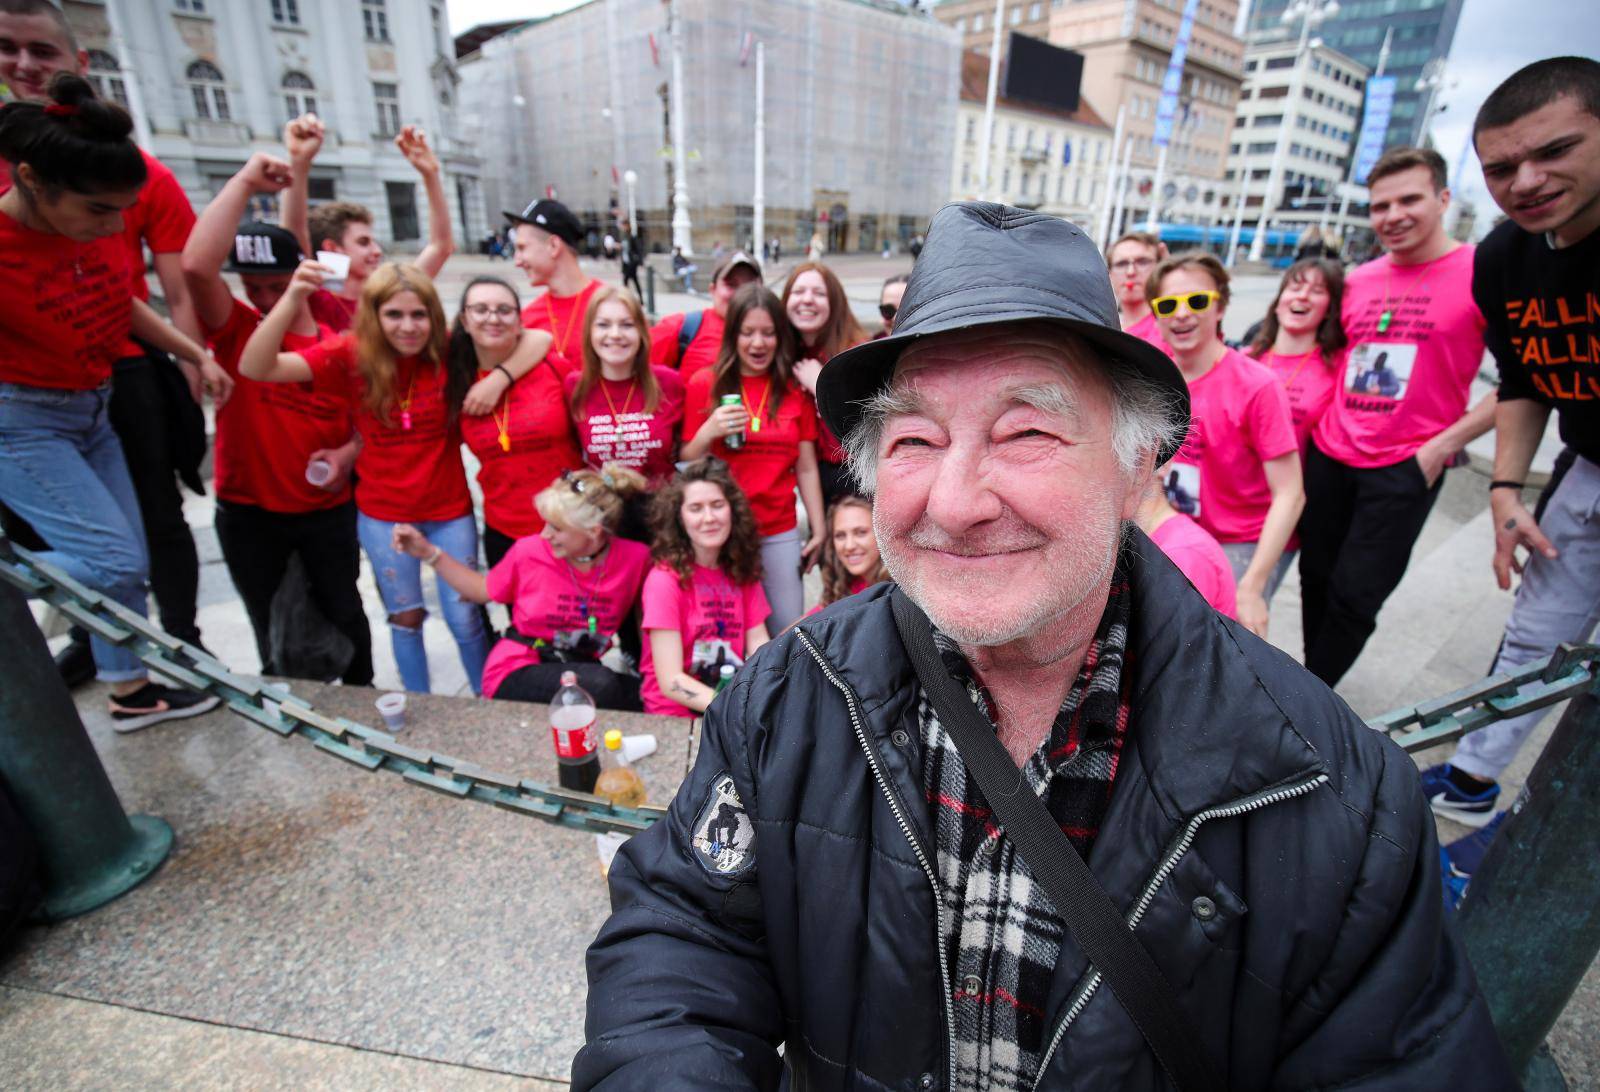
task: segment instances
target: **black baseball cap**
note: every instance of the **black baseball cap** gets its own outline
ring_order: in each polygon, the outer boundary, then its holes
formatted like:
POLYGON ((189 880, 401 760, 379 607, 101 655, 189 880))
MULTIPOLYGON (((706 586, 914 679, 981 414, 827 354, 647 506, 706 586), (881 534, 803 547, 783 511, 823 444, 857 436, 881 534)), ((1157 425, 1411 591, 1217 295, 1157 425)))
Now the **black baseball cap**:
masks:
POLYGON ((260 275, 292 273, 304 258, 295 235, 283 227, 258 221, 250 221, 240 224, 236 231, 232 251, 224 269, 240 275, 260 275))
POLYGON ((533 200, 520 214, 507 211, 502 213, 512 224, 526 224, 537 227, 561 239, 575 249, 582 244, 583 232, 581 223, 568 207, 556 200, 547 198, 533 200))
MULTIPOLYGON (((912 270, 891 336, 862 343, 833 357, 824 367, 815 386, 819 413, 836 436, 847 437, 861 415, 863 405, 890 383, 899 354, 914 340, 938 334, 1025 321, 1048 321, 1070 330, 1089 342, 1104 358, 1128 365, 1169 393, 1168 414, 1179 430, 1179 444, 1189 422, 1190 402, 1187 384, 1174 362, 1163 351, 1122 330, 1106 264, 1094 242, 1069 220, 995 203, 962 202, 945 205, 931 220, 923 250, 912 270)), ((1178 442, 1159 452, 1159 463, 1172 458, 1178 442)))

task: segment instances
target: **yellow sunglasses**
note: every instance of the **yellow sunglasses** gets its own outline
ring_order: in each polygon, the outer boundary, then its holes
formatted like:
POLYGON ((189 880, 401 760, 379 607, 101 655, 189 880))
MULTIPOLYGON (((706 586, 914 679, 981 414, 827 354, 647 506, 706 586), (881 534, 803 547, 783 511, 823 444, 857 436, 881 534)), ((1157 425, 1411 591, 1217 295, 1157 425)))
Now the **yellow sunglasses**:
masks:
POLYGON ((1149 302, 1156 315, 1165 317, 1174 314, 1181 302, 1193 313, 1198 314, 1208 310, 1212 304, 1220 298, 1220 293, 1216 289, 1182 294, 1156 297, 1149 302))

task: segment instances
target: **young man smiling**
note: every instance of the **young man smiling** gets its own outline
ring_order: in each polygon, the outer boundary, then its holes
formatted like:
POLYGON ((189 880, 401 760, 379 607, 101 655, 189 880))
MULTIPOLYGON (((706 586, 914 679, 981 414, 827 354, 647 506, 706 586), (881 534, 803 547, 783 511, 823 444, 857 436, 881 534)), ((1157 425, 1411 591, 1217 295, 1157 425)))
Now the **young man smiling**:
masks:
POLYGON ((1473 250, 1454 241, 1444 230, 1443 218, 1450 201, 1444 162, 1433 150, 1399 147, 1385 151, 1369 174, 1371 224, 1387 254, 1354 270, 1347 280, 1341 315, 1350 346, 1344 377, 1314 431, 1305 466, 1306 507, 1300 525, 1305 666, 1331 687, 1354 663, 1374 629, 1379 610, 1403 577, 1415 542, 1440 491, 1444 469, 1466 444, 1493 425, 1494 396, 1467 410, 1469 391, 1482 359, 1484 319, 1471 297, 1473 250))
MULTIPOLYGON (((1563 641, 1583 642, 1600 622, 1600 318, 1595 312, 1600 295, 1600 62, 1579 56, 1538 61, 1512 75, 1486 99, 1474 123, 1474 139, 1490 194, 1509 217, 1484 240, 1476 255, 1472 292, 1488 322, 1487 341, 1500 367, 1501 385, 1496 415, 1496 454, 1490 494, 1496 537, 1493 565, 1500 587, 1509 589, 1513 568, 1524 575, 1493 671, 1505 672, 1548 655, 1563 641), (1521 500, 1525 481, 1553 408, 1565 447, 1533 513, 1521 500), (1525 564, 1515 554, 1520 547, 1529 551, 1525 564)), ((1543 715, 1543 710, 1487 727, 1463 738, 1452 761, 1424 772, 1424 789, 1437 813, 1474 827, 1488 823, 1496 811, 1500 775, 1543 715)))

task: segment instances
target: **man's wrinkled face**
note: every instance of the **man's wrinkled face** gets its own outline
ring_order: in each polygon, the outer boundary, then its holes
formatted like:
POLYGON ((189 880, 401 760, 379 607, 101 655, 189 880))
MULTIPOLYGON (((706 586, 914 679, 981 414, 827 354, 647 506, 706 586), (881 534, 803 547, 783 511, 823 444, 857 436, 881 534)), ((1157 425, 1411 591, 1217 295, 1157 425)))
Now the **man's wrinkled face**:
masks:
POLYGON ((1475 139, 1486 183, 1494 200, 1519 227, 1534 234, 1552 231, 1573 220, 1590 214, 1600 200, 1600 119, 1587 112, 1575 96, 1564 95, 1506 126, 1481 130, 1475 139))
POLYGON ((1042 323, 939 336, 913 343, 900 358, 891 389, 904 404, 888 416, 878 445, 874 524, 881 554, 892 574, 942 631, 965 645, 997 645, 1042 633, 1105 592, 1124 520, 1138 507, 1142 475, 1125 476, 1112 451, 1113 391, 1086 343, 1042 323))

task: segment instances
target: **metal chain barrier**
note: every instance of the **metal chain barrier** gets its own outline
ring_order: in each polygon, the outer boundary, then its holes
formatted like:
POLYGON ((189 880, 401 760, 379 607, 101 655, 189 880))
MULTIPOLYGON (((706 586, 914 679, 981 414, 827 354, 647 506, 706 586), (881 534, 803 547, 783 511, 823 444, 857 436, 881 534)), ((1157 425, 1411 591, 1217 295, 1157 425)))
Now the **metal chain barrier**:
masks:
MULTIPOLYGON (((472 799, 557 824, 594 833, 636 833, 666 814, 664 807, 621 808, 600 797, 487 770, 471 762, 400 743, 393 735, 343 718, 326 716, 284 689, 237 676, 209 654, 166 633, 114 601, 86 587, 0 535, 0 576, 28 595, 47 601, 69 618, 110 643, 131 648, 149 668, 188 688, 220 696, 235 713, 280 735, 305 737, 318 750, 370 771, 382 769, 400 775, 406 782, 459 799, 472 799)), ((1600 675, 1600 644, 1561 645, 1555 654, 1510 673, 1496 674, 1461 690, 1369 720, 1370 727, 1390 735, 1407 753, 1426 749, 1496 722, 1553 705, 1588 690, 1600 675)))
POLYGON ((18 588, 27 596, 41 598, 99 638, 134 651, 147 667, 184 687, 218 696, 238 715, 283 737, 299 736, 318 750, 368 771, 385 770, 399 775, 405 782, 457 799, 475 800, 558 825, 594 833, 638 833, 666 814, 666 808, 650 805, 630 809, 614 806, 605 798, 492 771, 462 759, 403 744, 390 734, 344 718, 324 715, 283 688, 237 676, 204 651, 171 636, 122 605, 80 584, 62 571, 0 535, 0 577, 18 588))

